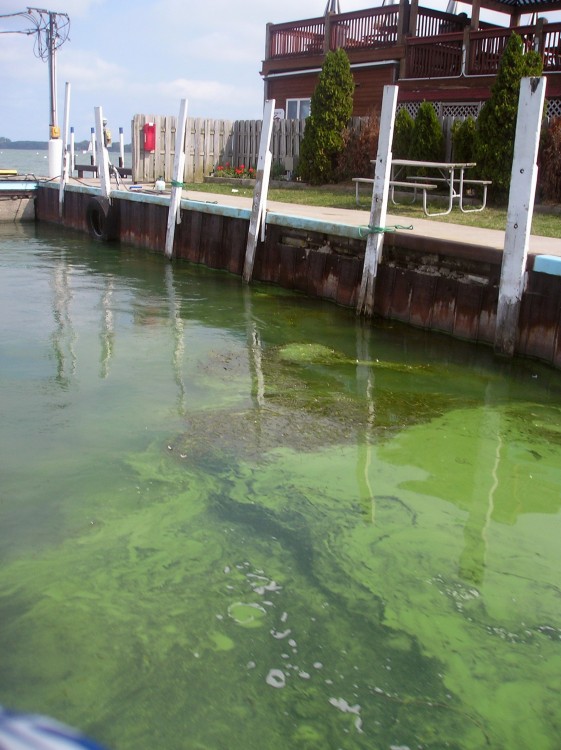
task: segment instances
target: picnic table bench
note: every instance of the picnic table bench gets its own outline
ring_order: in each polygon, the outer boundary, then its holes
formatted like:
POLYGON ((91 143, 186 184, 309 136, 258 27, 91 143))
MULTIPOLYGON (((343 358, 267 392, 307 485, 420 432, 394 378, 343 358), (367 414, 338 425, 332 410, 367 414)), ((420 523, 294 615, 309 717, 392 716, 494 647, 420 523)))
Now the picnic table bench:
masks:
MULTIPOLYGON (((421 182, 390 180, 389 184, 390 190, 390 199, 394 205, 399 205, 395 198, 395 188, 413 188, 412 203, 416 200, 417 194, 417 190, 421 190, 423 194, 423 209, 427 214, 427 191, 435 190, 438 185, 426 182, 421 182)), ((359 184, 374 184, 374 179, 368 178, 357 177, 351 179, 355 182, 356 194, 356 202, 359 206, 359 184)))
POLYGON ((418 176, 409 177, 403 172, 415 169, 436 171, 441 176, 437 177, 422 177, 425 183, 438 185, 439 184, 445 185, 448 189, 448 204, 444 211, 428 211, 424 208, 426 216, 433 216, 446 215, 451 212, 454 200, 458 201, 459 209, 464 212, 482 211, 486 206, 487 190, 490 180, 465 180, 464 175, 466 170, 476 166, 475 162, 440 162, 398 159, 393 159, 392 164, 392 181, 403 174, 402 179, 411 179, 412 184, 417 184, 418 176), (464 189, 466 185, 480 185, 483 189, 483 198, 481 206, 469 209, 464 208, 464 189))
MULTIPOLYGON (((492 180, 469 179, 454 177, 453 181, 455 185, 460 185, 460 178, 463 187, 469 186, 482 188, 482 200, 481 205, 475 208, 467 209, 463 207, 463 199, 460 203, 460 209, 464 212, 476 212, 481 211, 486 207, 487 193, 488 187, 492 184, 492 180)), ((449 180, 445 177, 432 177, 417 175, 411 175, 406 177, 406 179, 415 182, 419 180, 424 180, 428 183, 444 184, 449 185, 449 180)), ((462 198, 463 196, 463 189, 462 191, 462 198)))

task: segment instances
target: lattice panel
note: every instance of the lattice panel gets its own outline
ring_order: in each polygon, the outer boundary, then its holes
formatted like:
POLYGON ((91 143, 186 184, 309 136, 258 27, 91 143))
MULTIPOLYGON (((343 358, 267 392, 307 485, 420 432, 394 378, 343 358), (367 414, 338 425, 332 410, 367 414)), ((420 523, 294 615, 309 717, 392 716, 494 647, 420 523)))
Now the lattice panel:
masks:
POLYGON ((561 116, 561 99, 554 99, 552 100, 548 100, 547 115, 549 118, 561 116))
POLYGON ((410 103, 399 104, 397 107, 397 112, 405 108, 409 113, 413 119, 415 119, 419 109, 420 103, 418 102, 412 102, 410 103))
MULTIPOLYGON (((465 118, 470 117, 477 118, 483 103, 443 103, 437 102, 433 104, 436 114, 440 117, 465 118)), ((547 100, 547 117, 549 118, 561 116, 561 99, 547 100)), ((397 105, 397 110, 405 108, 414 120, 417 114, 420 104, 419 102, 410 102, 397 105)))
POLYGON ((477 118, 480 111, 481 105, 480 103, 441 103, 439 113, 441 117, 449 116, 455 118, 466 118, 468 117, 477 118))

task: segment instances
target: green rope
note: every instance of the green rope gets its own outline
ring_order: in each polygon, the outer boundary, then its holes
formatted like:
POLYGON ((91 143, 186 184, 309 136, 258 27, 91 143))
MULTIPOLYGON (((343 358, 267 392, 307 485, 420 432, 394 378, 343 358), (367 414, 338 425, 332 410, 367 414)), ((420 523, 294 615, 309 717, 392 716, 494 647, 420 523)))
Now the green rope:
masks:
POLYGON ((371 234, 388 233, 392 233, 398 230, 413 230, 413 225, 406 226, 402 225, 394 225, 386 227, 373 227, 369 225, 365 227, 361 226, 358 227, 359 231, 359 236, 362 237, 367 236, 371 234))
POLYGON ((180 181, 171 180, 171 186, 174 187, 181 187, 181 188, 185 187, 185 183, 180 181))

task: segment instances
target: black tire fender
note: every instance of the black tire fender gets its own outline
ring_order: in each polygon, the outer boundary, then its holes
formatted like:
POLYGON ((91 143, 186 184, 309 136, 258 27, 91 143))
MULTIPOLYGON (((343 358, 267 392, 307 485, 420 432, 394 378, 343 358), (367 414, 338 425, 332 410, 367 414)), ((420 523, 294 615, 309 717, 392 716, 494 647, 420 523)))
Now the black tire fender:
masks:
POLYGON ((118 239, 117 213, 115 208, 106 197, 92 197, 88 202, 86 209, 86 220, 88 231, 91 237, 99 241, 110 241, 118 239))

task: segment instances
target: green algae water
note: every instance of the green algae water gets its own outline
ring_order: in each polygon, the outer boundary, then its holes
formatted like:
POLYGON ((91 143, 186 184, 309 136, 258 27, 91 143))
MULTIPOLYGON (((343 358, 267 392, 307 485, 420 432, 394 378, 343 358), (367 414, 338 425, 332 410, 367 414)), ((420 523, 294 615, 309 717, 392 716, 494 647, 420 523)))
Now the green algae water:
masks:
POLYGON ((429 750, 555 750, 561 735, 561 374, 536 363, 496 361, 488 350, 389 324, 364 325, 350 312, 264 285, 243 286, 239 279, 122 246, 97 244, 77 235, 41 226, 0 227, 0 463, 0 703, 15 710, 45 713, 81 729, 113 750, 429 750))

